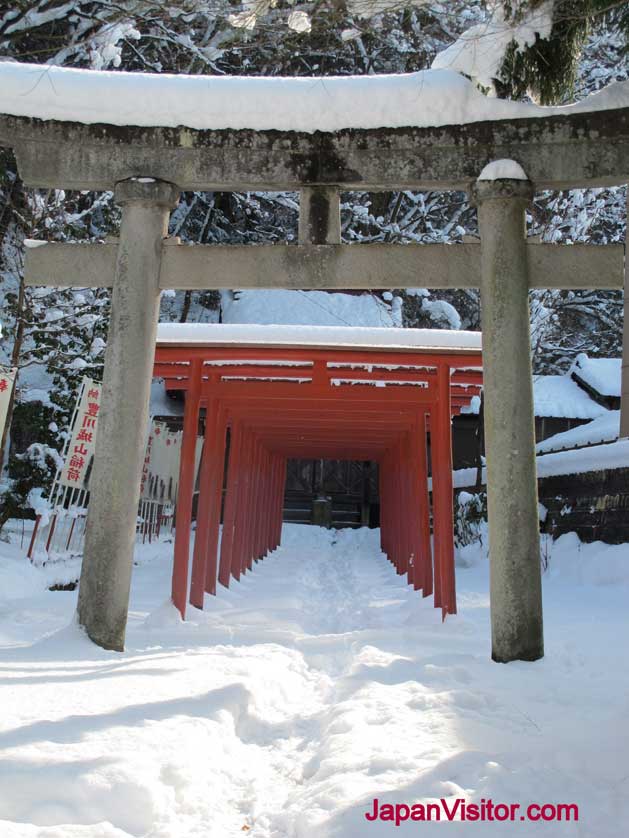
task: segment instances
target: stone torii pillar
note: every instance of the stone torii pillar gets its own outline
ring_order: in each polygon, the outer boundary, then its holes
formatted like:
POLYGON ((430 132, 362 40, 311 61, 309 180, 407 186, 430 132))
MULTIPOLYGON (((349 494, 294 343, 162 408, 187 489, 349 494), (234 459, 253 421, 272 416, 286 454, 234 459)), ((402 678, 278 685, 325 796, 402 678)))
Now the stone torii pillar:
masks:
POLYGON ((300 245, 341 245, 340 199, 339 187, 320 186, 301 188, 300 196, 298 239, 300 245))
POLYGON ((159 278, 162 255, 162 242, 167 233, 169 211, 177 205, 179 190, 174 184, 150 179, 133 179, 116 184, 115 200, 123 209, 113 288, 111 314, 104 368, 101 406, 94 462, 90 483, 90 502, 78 599, 78 619, 91 639, 104 648, 122 651, 124 645, 141 476, 160 300, 159 278))
POLYGON ((478 180, 471 191, 477 206, 481 243, 481 312, 483 339, 484 419, 487 459, 487 472, 492 640, 492 657, 494 661, 535 660, 543 656, 541 574, 530 341, 529 292, 525 220, 525 210, 533 196, 533 185, 527 180, 501 178, 494 180, 478 180))
POLYGON ((628 183, 626 198, 626 220, 624 266, 624 310, 621 377, 621 405, 619 438, 629 438, 629 252, 629 185, 628 183))

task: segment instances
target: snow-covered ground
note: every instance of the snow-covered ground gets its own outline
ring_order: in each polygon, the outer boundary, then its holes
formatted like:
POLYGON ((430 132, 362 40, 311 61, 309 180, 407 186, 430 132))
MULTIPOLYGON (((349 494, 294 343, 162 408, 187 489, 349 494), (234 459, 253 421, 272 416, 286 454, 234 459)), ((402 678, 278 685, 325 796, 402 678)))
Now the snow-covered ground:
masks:
POLYGON ((376 531, 331 531, 285 525, 282 547, 244 578, 182 623, 168 602, 172 544, 138 548, 126 653, 104 652, 89 642, 72 621, 77 592, 47 592, 48 570, 29 567, 18 544, 0 545, 0 835, 45 838, 148 836, 152 838, 223 838, 244 834, 257 838, 358 838, 389 835, 564 836, 614 838, 626 835, 629 680, 626 603, 629 592, 629 546, 582 545, 570 534, 553 544, 544 581, 546 657, 535 663, 493 664, 489 659, 488 566, 483 550, 468 546, 458 556, 459 615, 441 623, 439 612, 407 587, 379 551, 376 531), (375 796, 384 804, 461 798, 511 803, 578 803, 580 823, 403 823, 365 821, 375 796))

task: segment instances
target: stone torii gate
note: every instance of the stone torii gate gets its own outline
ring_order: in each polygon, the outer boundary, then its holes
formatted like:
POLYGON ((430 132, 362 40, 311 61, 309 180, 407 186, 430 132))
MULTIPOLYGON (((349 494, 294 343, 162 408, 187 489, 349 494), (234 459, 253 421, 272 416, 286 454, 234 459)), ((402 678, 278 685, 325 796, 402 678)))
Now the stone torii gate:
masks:
MULTIPOLYGON (((623 184, 629 181, 629 106, 596 112, 578 111, 553 116, 480 122, 434 128, 356 129, 309 133, 289 131, 118 127, 0 115, 0 144, 14 149, 22 179, 29 186, 89 190, 113 189, 123 212, 119 241, 100 244, 50 244, 26 250, 26 277, 31 285, 113 287, 112 314, 104 368, 103 401, 92 480, 92 491, 79 595, 78 618, 90 637, 102 647, 121 650, 124 646, 136 516, 160 291, 173 288, 401 288, 420 284, 430 288, 481 287, 491 576, 492 658, 497 661, 534 660, 543 655, 542 613, 528 297, 529 288, 623 288, 623 246, 547 245, 525 241, 525 211, 536 189, 563 189, 623 184), (343 245, 340 237, 339 192, 352 190, 466 190, 478 207, 480 242, 457 245, 343 245), (299 244, 247 246, 182 245, 165 237, 169 213, 182 190, 300 190, 299 244), (529 179, 476 180, 487 163, 503 159, 517 160, 529 179)), ((626 330, 623 369, 623 433, 629 433, 629 368, 626 330)))

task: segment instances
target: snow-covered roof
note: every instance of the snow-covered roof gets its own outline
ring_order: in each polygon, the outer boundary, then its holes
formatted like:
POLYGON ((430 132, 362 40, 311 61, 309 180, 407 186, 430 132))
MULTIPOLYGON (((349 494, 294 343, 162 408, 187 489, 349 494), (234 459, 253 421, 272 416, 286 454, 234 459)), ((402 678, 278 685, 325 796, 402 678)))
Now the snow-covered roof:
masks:
MULTIPOLYGON (((569 373, 565 375, 542 375, 534 376, 533 386, 534 404, 534 412, 537 417, 583 419, 594 419, 609 412, 606 408, 596 402, 571 377, 569 373)), ((462 413, 477 414, 480 406, 480 399, 472 399, 468 407, 462 409, 462 413)))
POLYGON ((283 78, 277 77, 197 76, 101 71, 0 61, 0 113, 43 119, 117 125, 176 127, 182 126, 194 129, 231 129, 276 130, 308 132, 366 128, 429 127, 493 120, 538 117, 629 106, 629 82, 616 83, 573 106, 543 107, 484 96, 473 83, 454 70, 440 69, 412 73, 368 76, 283 78))
POLYGON ((603 444, 575 450, 556 452, 537 457, 537 474, 539 478, 566 474, 575 474, 606 469, 625 468, 629 467, 629 439, 621 439, 608 444, 603 444))
POLYGON ((401 328, 295 325, 225 324, 195 324, 161 323, 158 327, 157 340, 159 344, 226 345, 268 345, 355 347, 394 349, 417 349, 476 352, 481 352, 481 332, 401 328))
POLYGON ((535 415, 539 417, 585 419, 593 419, 607 412, 605 408, 597 403, 568 375, 540 375, 534 377, 534 399, 535 415))
MULTIPOLYGON (((548 453, 536 458, 537 472, 537 478, 584 473, 592 471, 629 467, 629 439, 621 439, 607 444, 592 445, 586 448, 548 453)), ((475 468, 466 468, 453 471, 453 488, 467 488, 475 485, 477 472, 475 468)), ((482 469, 482 483, 486 484, 486 467, 482 469)), ((431 478, 428 486, 432 488, 431 478)))
POLYGON ((617 439, 619 435, 620 411, 605 411, 602 415, 588 423, 554 435, 538 443, 536 449, 538 453, 544 453, 569 449, 598 444, 604 442, 611 442, 617 439))
POLYGON ((575 373, 583 382, 591 387, 603 396, 608 397, 621 397, 621 369, 622 363, 621 358, 589 358, 586 353, 581 353, 577 357, 571 369, 571 373, 575 373))

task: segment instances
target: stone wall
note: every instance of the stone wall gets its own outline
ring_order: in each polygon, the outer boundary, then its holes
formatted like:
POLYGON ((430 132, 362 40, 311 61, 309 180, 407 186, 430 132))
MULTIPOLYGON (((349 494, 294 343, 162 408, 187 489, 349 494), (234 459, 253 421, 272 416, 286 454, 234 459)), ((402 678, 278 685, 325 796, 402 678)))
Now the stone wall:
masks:
POLYGON ((549 511, 542 528, 555 537, 574 530, 585 543, 600 540, 610 543, 629 542, 629 468, 618 468, 577 474, 548 477, 539 480, 539 501, 549 511))
MULTIPOLYGON (((566 532, 576 532, 583 542, 602 541, 609 543, 629 543, 629 468, 599 470, 578 474, 554 476, 538 479, 539 502, 547 509, 547 515, 541 526, 542 532, 551 533, 555 539, 566 532)), ((457 496, 462 491, 474 493, 478 490, 473 486, 455 489, 455 511, 458 507, 457 496)), ((487 491, 483 483, 482 492, 487 491)))

